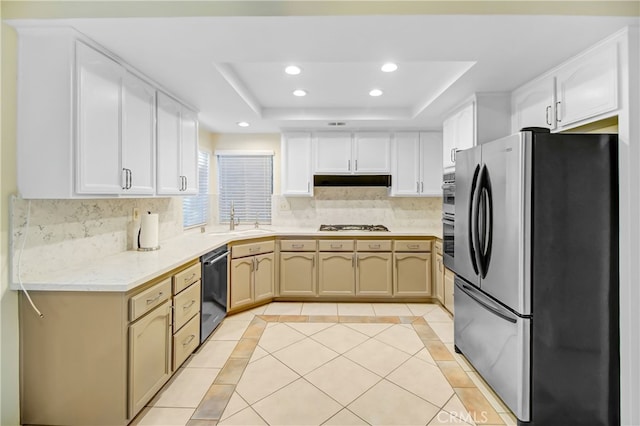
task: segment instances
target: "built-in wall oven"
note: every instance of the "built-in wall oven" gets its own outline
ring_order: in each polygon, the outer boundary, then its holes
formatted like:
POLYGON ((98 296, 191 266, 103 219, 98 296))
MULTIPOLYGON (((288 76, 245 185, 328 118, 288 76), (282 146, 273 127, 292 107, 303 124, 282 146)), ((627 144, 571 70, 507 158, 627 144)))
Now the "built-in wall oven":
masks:
POLYGON ((449 269, 454 270, 454 234, 455 212, 455 172, 443 174, 443 211, 442 215, 443 231, 443 258, 445 266, 449 269))
POLYGON ((227 297, 227 276, 228 250, 226 245, 225 245, 201 257, 202 273, 201 302, 202 300, 201 313, 201 324, 200 343, 203 343, 213 331, 222 321, 226 315, 227 297))

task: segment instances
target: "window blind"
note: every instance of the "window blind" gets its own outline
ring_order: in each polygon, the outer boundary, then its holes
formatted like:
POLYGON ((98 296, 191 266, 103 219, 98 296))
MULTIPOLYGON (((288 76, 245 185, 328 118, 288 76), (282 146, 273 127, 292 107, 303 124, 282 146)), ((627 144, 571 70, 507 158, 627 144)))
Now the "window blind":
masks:
POLYGON ((220 154, 217 157, 218 165, 219 223, 230 222, 231 201, 234 203, 235 218, 241 222, 250 223, 258 222, 264 224, 271 224, 271 197, 273 190, 273 155, 237 155, 220 154))
POLYGON ((209 181, 210 157, 207 152, 198 151, 198 194, 190 196, 183 197, 183 225, 185 228, 207 224, 209 217, 209 181))

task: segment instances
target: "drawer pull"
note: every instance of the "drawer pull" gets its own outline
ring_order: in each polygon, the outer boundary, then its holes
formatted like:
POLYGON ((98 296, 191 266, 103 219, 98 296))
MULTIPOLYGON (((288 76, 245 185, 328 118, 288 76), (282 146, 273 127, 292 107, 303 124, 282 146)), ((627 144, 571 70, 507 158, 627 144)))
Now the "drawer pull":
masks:
POLYGON ((296 249, 300 249, 304 248, 304 244, 292 244, 292 248, 296 249))
POLYGON ((191 302, 187 304, 183 305, 183 310, 186 310, 192 307, 196 302, 196 300, 191 300, 191 302))
POLYGON ((334 249, 342 248, 343 246, 343 244, 333 244, 333 243, 329 246, 334 249))
POLYGON ((260 246, 257 247, 249 248, 249 252, 252 253, 254 253, 260 251, 260 246))
POLYGON ((369 244, 369 248, 372 249, 380 249, 380 244, 369 244))
POLYGON ((196 274, 195 272, 189 277, 184 279, 184 281, 185 283, 191 281, 194 277, 195 279, 196 274))
POLYGON ((160 299, 161 296, 162 298, 163 292, 159 292, 157 296, 151 299, 147 299, 146 301, 147 305, 153 304, 154 303, 160 299))
POLYGON ((189 345, 195 338, 195 335, 193 334, 191 334, 183 344, 183 347, 185 347, 189 345))
POLYGON ((419 244, 409 244, 406 246, 410 249, 417 249, 419 248, 419 244))

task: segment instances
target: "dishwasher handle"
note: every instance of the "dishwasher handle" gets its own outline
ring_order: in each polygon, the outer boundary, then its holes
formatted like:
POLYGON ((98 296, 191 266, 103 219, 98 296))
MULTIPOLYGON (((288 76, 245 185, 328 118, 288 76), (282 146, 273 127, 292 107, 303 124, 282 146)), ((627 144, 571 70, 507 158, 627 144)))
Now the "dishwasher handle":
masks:
POLYGON ((224 252, 224 253, 218 256, 211 260, 212 259, 208 259, 204 260, 203 264, 206 266, 208 266, 219 261, 224 258, 228 256, 229 252, 227 251, 224 252))

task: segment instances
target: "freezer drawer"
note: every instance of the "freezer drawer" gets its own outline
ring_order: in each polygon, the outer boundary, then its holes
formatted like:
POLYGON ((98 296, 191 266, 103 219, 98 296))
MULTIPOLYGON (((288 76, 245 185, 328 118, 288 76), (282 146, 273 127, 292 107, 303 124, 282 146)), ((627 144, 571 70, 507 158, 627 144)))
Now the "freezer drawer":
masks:
POLYGON ((455 282, 454 297, 455 314, 454 319, 454 337, 456 346, 506 404, 520 421, 529 421, 530 413, 530 334, 531 320, 517 316, 487 297, 477 289, 456 276, 455 282))

